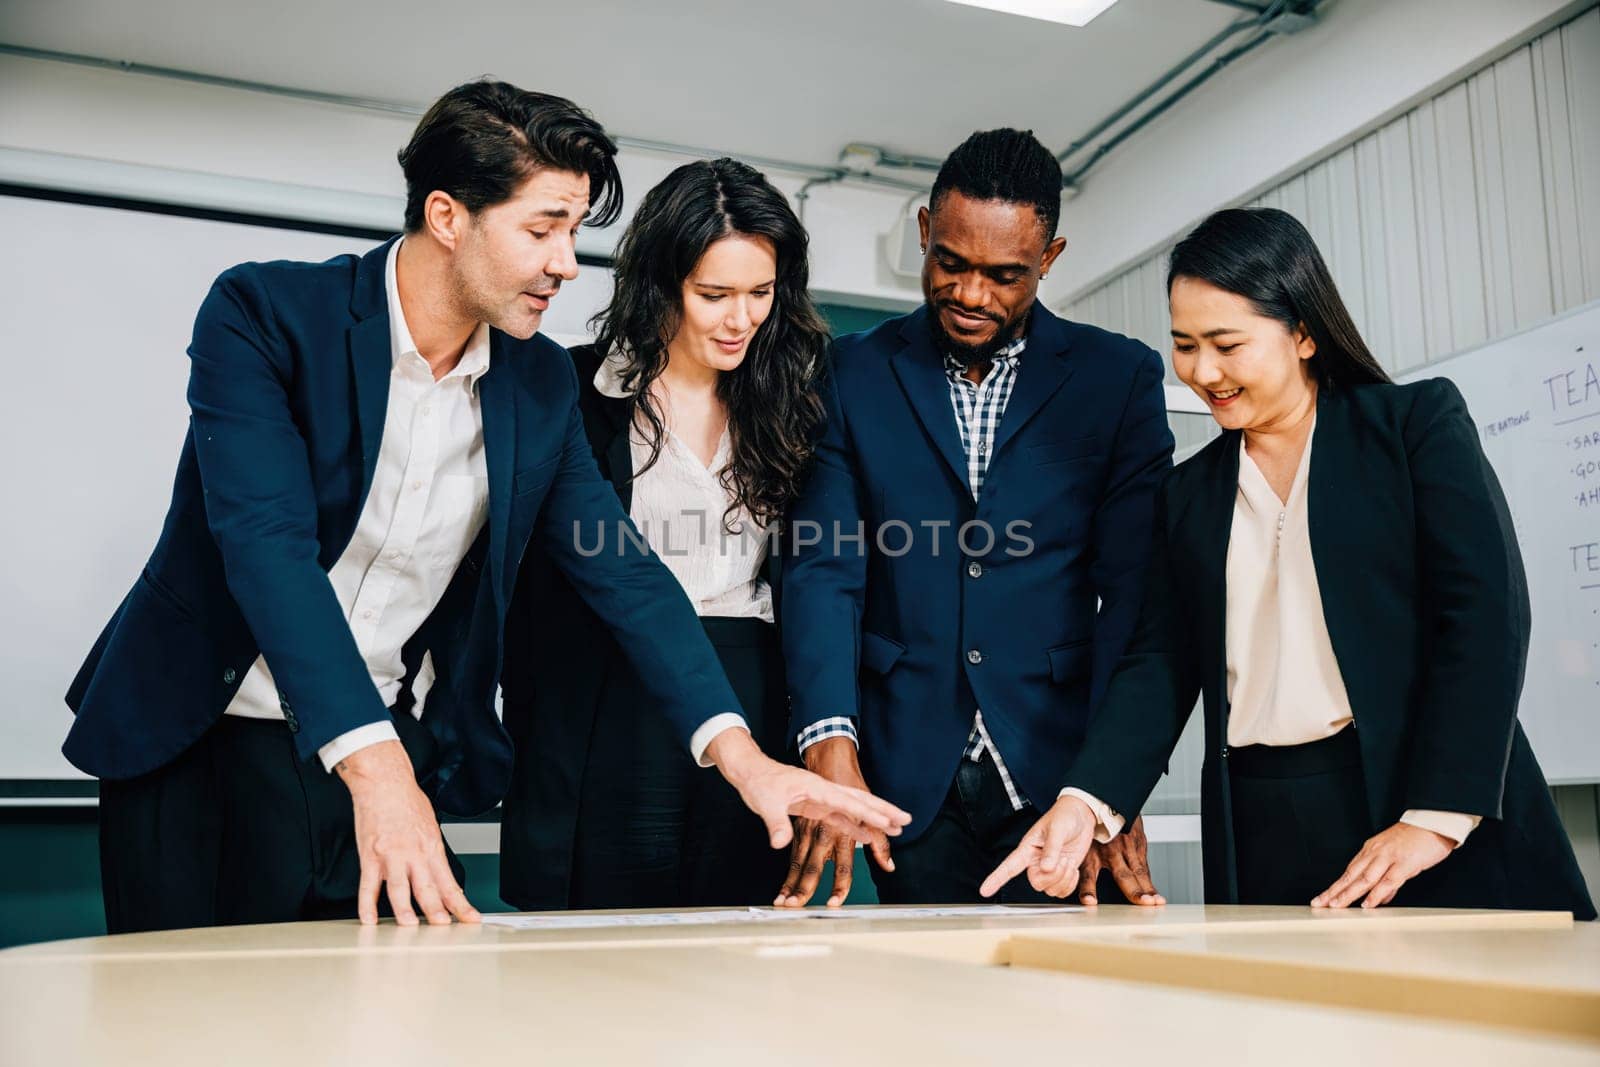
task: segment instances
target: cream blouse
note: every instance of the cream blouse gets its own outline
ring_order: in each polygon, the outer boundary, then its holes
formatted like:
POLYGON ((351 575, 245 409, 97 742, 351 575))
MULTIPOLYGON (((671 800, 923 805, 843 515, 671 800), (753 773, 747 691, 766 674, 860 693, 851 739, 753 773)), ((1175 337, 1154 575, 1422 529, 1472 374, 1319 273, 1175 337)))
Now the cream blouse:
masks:
MULTIPOLYGON (((644 540, 678 580, 699 616, 752 617, 774 622, 771 588, 762 575, 769 547, 770 530, 742 510, 732 518, 731 530, 724 526, 724 515, 731 501, 718 476, 731 460, 731 436, 724 430, 709 469, 670 428, 665 434, 657 463, 633 481, 629 514, 644 540)), ((622 383, 625 358, 614 352, 603 361, 593 382, 602 395, 620 399, 629 396, 622 383)), ((649 448, 637 426, 628 432, 634 472, 648 460, 649 448)))
MULTIPOLYGON (((1311 547, 1307 488, 1315 431, 1314 423, 1286 500, 1281 500, 1249 455, 1241 434, 1238 483, 1226 564, 1226 660, 1229 709, 1227 743, 1231 748, 1251 745, 1292 746, 1325 739, 1354 724, 1352 710, 1326 624, 1311 547)), ((1481 819, 1474 815, 1426 810, 1406 810, 1399 819, 1462 843, 1481 819)), ((1099 839, 1106 840, 1121 830, 1123 817, 1086 793, 1064 789, 1088 802, 1102 823, 1099 839)))

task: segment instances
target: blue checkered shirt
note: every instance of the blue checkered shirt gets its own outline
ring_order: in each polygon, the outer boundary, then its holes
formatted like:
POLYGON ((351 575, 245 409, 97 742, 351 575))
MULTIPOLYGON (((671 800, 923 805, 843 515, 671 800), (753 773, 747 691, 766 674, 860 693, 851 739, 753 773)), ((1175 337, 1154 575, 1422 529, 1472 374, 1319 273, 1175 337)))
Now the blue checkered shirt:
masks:
MULTIPOLYGON (((975 502, 981 492, 991 456, 994 438, 1013 390, 1020 356, 1025 346, 1025 338, 1018 338, 997 352, 989 372, 976 384, 965 377, 965 364, 947 354, 944 361, 951 402, 967 463, 968 487, 975 502)), ((993 759, 1013 809, 1020 812, 1027 804, 1017 789, 1001 755, 987 731, 980 708, 976 713, 963 756, 973 762, 980 762, 986 752, 993 759)), ((839 716, 818 720, 798 735, 800 753, 823 739, 844 736, 858 744, 857 730, 851 717, 839 716)))

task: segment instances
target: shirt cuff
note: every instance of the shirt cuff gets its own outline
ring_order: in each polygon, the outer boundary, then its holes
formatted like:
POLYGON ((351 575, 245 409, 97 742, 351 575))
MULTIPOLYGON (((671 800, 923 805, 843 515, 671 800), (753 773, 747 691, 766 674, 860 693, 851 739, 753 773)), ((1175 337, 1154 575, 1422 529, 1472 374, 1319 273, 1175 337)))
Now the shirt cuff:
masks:
POLYGON ((859 739, 854 721, 850 717, 838 716, 820 720, 807 727, 797 737, 799 754, 803 755, 808 748, 823 740, 836 737, 847 737, 859 750, 859 739))
POLYGON ((331 773, 340 762, 361 749, 390 740, 398 740, 398 735, 392 722, 385 719, 359 727, 338 736, 318 749, 319 757, 326 771, 331 773))
POLYGON ((723 713, 714 716, 704 722, 692 735, 690 741, 690 752, 696 763, 701 767, 709 767, 713 765, 706 759, 705 752, 712 740, 727 729, 736 728, 748 729, 747 720, 739 713, 723 713))
POLYGON ((1102 844, 1107 843, 1123 829, 1125 820, 1123 816, 1112 809, 1096 797, 1076 788, 1069 787, 1062 789, 1058 796, 1072 796, 1084 802, 1098 820, 1094 835, 1095 841, 1102 844))
POLYGON ((1412 809, 1404 812, 1400 818, 1400 822, 1428 830, 1451 839, 1459 848, 1481 821, 1481 816, 1452 812, 1421 809, 1412 809))

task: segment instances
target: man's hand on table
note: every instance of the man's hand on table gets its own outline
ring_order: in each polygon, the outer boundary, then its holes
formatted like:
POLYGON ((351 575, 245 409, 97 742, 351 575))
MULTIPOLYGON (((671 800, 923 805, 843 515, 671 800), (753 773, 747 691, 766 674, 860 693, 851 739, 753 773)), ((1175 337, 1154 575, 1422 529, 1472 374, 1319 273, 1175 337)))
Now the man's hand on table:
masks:
MULTIPOLYGON (((814 827, 823 826, 833 837, 832 846, 853 856, 855 842, 861 842, 885 860, 888 855, 888 837, 897 836, 910 821, 910 815, 865 790, 857 768, 853 783, 843 783, 805 769, 781 764, 762 753, 746 729, 737 726, 720 732, 705 750, 708 758, 737 790, 747 806, 764 820, 774 849, 794 844, 796 850, 817 839, 814 827), (797 836, 790 817, 796 818, 801 833, 797 836)), ((849 859, 845 865, 847 891, 849 859)), ((824 851, 817 865, 827 858, 824 851)))
POLYGON ((411 761, 399 741, 391 740, 364 747, 342 760, 335 769, 351 792, 360 869, 358 912, 362 924, 376 924, 380 887, 385 886, 396 921, 405 927, 419 923, 413 901, 431 924, 449 925, 453 917, 464 922, 479 922, 481 917, 456 882, 448 863, 439 825, 429 801, 417 785, 411 761))
MULTIPOLYGON (((979 889, 982 896, 991 897, 1014 878, 1026 872, 1032 888, 1055 898, 1066 898, 1077 888, 1086 858, 1093 846, 1098 820, 1084 800, 1069 794, 1061 796, 1027 833, 1014 851, 992 872, 979 889)), ((1109 858, 1114 875, 1121 870, 1118 880, 1131 902, 1148 906, 1166 903, 1149 883, 1146 869, 1142 881, 1136 874, 1147 866, 1144 861, 1145 842, 1142 826, 1137 819, 1138 839, 1113 852, 1109 858)), ((1103 854, 1092 867, 1095 876, 1106 859, 1103 854)), ((1082 903, 1096 903, 1092 893, 1082 903)), ((1093 883, 1086 883, 1086 888, 1093 891, 1093 883)))
MULTIPOLYGON (((852 882, 856 838, 839 830, 825 820, 800 817, 796 819, 788 875, 774 902, 774 906, 800 908, 807 904, 816 890, 823 868, 830 859, 834 865, 834 882, 827 904, 831 907, 841 906, 848 895, 852 882)), ((834 737, 816 743, 807 748, 803 758, 809 771, 832 783, 863 793, 869 792, 860 770, 856 745, 849 737, 834 737)), ((894 870, 887 836, 879 835, 867 841, 866 845, 879 865, 888 870, 894 870)))
POLYGON ((1081 864, 1079 872, 1079 901, 1086 906, 1097 906, 1097 885, 1101 870, 1109 870, 1118 888, 1129 903, 1146 905, 1166 903, 1153 885, 1148 866, 1148 843, 1141 816, 1136 818, 1107 843, 1096 842, 1091 845, 1081 864))

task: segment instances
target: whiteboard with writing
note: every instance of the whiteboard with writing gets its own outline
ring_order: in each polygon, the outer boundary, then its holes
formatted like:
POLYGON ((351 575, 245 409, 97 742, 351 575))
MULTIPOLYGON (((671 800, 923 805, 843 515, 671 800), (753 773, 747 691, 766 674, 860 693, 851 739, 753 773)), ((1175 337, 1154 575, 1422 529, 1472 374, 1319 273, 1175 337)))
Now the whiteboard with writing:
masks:
POLYGON ((1550 783, 1600 782, 1600 303, 1594 303, 1529 330, 1415 370, 1401 380, 1448 377, 1461 389, 1479 429, 1481 441, 1508 497, 1527 573, 1533 615, 1530 656, 1519 716, 1550 783))

